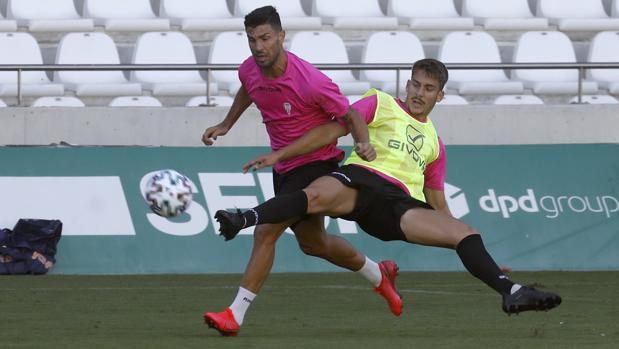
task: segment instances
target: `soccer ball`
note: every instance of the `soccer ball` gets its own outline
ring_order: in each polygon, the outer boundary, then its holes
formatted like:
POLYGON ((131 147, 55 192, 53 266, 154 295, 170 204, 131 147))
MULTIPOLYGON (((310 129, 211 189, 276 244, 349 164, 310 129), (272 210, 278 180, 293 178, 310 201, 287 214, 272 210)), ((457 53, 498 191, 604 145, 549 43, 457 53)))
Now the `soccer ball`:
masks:
POLYGON ((174 217, 179 215, 185 211, 189 206, 192 200, 192 190, 189 179, 185 176, 176 171, 171 169, 155 171, 147 181, 143 193, 150 208, 155 214, 165 217, 174 217))

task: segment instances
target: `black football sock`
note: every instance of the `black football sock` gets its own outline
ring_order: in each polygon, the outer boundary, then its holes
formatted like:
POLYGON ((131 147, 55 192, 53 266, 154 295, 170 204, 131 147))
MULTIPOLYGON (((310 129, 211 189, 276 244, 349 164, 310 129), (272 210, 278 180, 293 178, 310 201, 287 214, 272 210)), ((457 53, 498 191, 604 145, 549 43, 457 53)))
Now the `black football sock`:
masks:
POLYGON ((290 193, 279 195, 247 211, 243 212, 246 222, 245 227, 267 223, 281 223, 295 217, 303 216, 307 211, 308 202, 307 197, 304 191, 301 190, 290 193))
POLYGON ((480 235, 474 234, 467 237, 460 241, 456 249, 457 253, 465 267, 471 274, 479 279, 496 291, 501 294, 510 294, 511 288, 514 284, 500 269, 486 250, 480 235))

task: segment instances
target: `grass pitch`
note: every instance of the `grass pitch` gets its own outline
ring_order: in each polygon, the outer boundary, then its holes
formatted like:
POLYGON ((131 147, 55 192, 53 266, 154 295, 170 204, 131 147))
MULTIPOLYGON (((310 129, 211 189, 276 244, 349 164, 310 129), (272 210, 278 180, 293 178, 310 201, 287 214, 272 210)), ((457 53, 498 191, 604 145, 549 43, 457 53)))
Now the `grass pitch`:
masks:
POLYGON ((465 273, 400 273, 398 286, 404 297, 405 307, 401 318, 392 317, 384 300, 372 292, 368 284, 359 275, 344 273, 273 274, 245 317, 245 322, 238 337, 223 337, 203 324, 202 312, 223 310, 235 296, 241 275, 80 276, 0 277, 0 317, 0 348, 333 348, 337 349, 435 348, 617 348, 619 341, 619 272, 514 272, 511 279, 561 293, 563 304, 550 312, 531 312, 509 317, 500 310, 500 297, 480 282, 465 273))

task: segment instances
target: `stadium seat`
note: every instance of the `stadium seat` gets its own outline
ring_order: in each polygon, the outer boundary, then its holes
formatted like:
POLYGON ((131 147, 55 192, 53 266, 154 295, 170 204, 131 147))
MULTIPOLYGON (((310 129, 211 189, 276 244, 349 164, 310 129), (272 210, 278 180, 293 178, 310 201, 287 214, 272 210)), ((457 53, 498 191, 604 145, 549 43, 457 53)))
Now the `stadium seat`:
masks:
POLYGON ((169 20, 164 18, 157 18, 154 13, 149 0, 84 0, 83 12, 85 17, 93 18, 96 26, 103 26, 106 31, 158 31, 169 30, 170 26, 169 20))
POLYGON ((313 0, 312 15, 316 16, 320 16, 325 24, 331 24, 336 29, 361 29, 382 30, 397 29, 398 25, 398 21, 396 17, 386 17, 381 10, 379 4, 379 0, 313 0))
POLYGON ((234 14, 239 17, 243 17, 253 10, 260 7, 268 5, 273 5, 277 10, 280 15, 283 28, 286 30, 319 30, 322 26, 322 22, 320 17, 308 16, 304 11, 300 0, 236 0, 234 14))
MULTIPOLYGON (((37 42, 31 34, 19 32, 21 33, 0 33, 0 64, 43 64, 41 52, 37 42)), ((51 83, 45 72, 41 71, 24 71, 21 76, 21 92, 23 96, 64 95, 64 85, 51 83)), ((17 96, 17 72, 5 71, 0 73, 0 96, 17 96)))
POLYGON ((14 20, 5 19, 1 12, 0 13, 0 32, 13 32, 17 31, 17 22, 14 20))
POLYGON ((438 105, 436 106, 445 105, 468 105, 469 103, 464 97, 457 95, 449 95, 445 94, 443 99, 435 105, 438 105))
POLYGON ((614 0, 612 1, 611 10, 611 15, 614 19, 615 18, 619 17, 619 0, 614 0))
POLYGON ((481 25, 487 30, 543 30, 548 28, 548 18, 535 18, 532 13, 527 0, 503 0, 499 1, 493 0, 463 0, 462 7, 462 14, 466 17, 473 17, 476 25, 481 25))
MULTIPOLYGON (((608 95, 583 95, 581 99, 583 104, 619 104, 619 100, 612 96, 608 95)), ((578 96, 574 96, 574 97, 570 99, 569 104, 578 104, 578 96)))
POLYGON ((214 31, 237 30, 244 30, 244 19, 239 17, 233 17, 228 9, 226 0, 211 0, 207 1, 201 0, 161 0, 160 7, 160 16, 170 18, 173 25, 180 26, 181 30, 186 31, 201 31, 210 30, 214 31))
MULTIPOLYGON (((575 63, 576 59, 574 49, 570 40, 565 33, 554 31, 550 32, 540 31, 531 31, 521 35, 517 41, 513 56, 513 63, 575 63)), ((557 69, 517 69, 512 71, 512 78, 523 82, 526 88, 531 88, 535 94, 570 94, 577 93, 578 87, 578 71, 574 69, 561 70, 557 69)), ((586 94, 595 94, 598 88, 595 82, 582 81, 582 92, 586 94)))
POLYGON ((83 107, 86 105, 82 101, 75 97, 40 97, 33 102, 31 106, 34 107, 83 107))
MULTIPOLYGON (((607 31, 598 33, 592 40, 590 45, 587 62, 619 62, 619 31, 607 31)), ((588 78, 597 82, 602 87, 609 90, 609 93, 614 94, 619 94, 619 69, 594 69, 588 71, 588 78)))
POLYGON ((7 0, 7 17, 16 19, 18 27, 27 27, 30 32, 69 31, 92 31, 94 27, 92 19, 81 18, 77 12, 73 0, 7 0))
POLYGON ((397 16, 400 24, 408 25, 412 29, 439 30, 469 30, 474 28, 474 22, 473 18, 467 17, 461 17, 456 10, 453 0, 389 0, 387 14, 391 16, 397 16))
MULTIPOLYGON (((247 37, 245 32, 239 31, 237 32, 220 32, 214 39, 210 47, 208 62, 211 64, 240 64, 252 55, 248 46, 247 37)), ((233 71, 212 71, 211 76, 220 89, 226 90, 231 94, 235 94, 241 86, 237 70, 233 71)))
MULTIPOLYGON (((344 42, 336 32, 320 31, 302 31, 295 34, 290 42, 290 51, 302 58, 314 64, 346 64, 350 63, 344 42)), ((323 73, 331 78, 339 87, 342 93, 346 95, 363 94, 370 88, 370 84, 365 81, 358 81, 353 75, 352 70, 323 70, 323 73)))
MULTIPOLYGON (((118 51, 112 39, 107 34, 95 32, 91 33, 71 33, 64 36, 58 45, 55 64, 120 64, 118 51)), ((77 96, 116 96, 141 94, 142 90, 140 83, 129 83, 121 71, 59 71, 54 73, 54 82, 63 83, 67 89, 74 91, 77 96)))
MULTIPOLYGON (((363 63, 409 63, 414 62, 425 57, 423 46, 417 36, 410 32, 399 31, 395 32, 378 32, 371 34, 365 45, 361 61, 363 63)), ((374 86, 390 94, 394 94, 396 90, 396 72, 391 70, 362 70, 360 74, 361 80, 369 81, 373 87, 374 86)), ((405 69, 399 71, 400 83, 400 93, 405 93, 405 85, 411 74, 410 69, 405 69)))
POLYGON ((109 104, 110 107, 162 107, 162 103, 157 99, 151 96, 120 96, 122 97, 117 97, 112 100, 109 104))
POLYGON ((511 105, 532 104, 536 105, 540 104, 544 104, 543 100, 538 97, 534 95, 503 95, 498 97, 494 100, 493 104, 498 105, 511 105))
MULTIPOLYGON (((132 64, 196 64, 197 62, 192 43, 186 35, 180 32, 149 32, 141 35, 137 41, 132 60, 132 64)), ((206 83, 197 71, 132 71, 131 76, 131 81, 141 82, 144 90, 151 90, 153 95, 197 95, 206 92, 206 83)), ((218 85, 211 83, 211 92, 216 93, 218 85)))
POLYGON ((552 25, 557 25, 559 30, 564 31, 610 30, 619 30, 619 18, 610 18, 604 8, 602 0, 580 0, 576 1, 554 0, 538 0, 536 13, 538 17, 547 17, 552 25))
MULTIPOLYGON (((227 96, 210 96, 210 100, 211 106, 228 107, 232 105, 234 98, 227 96)), ((186 103, 186 107, 194 107, 207 106, 207 100, 206 96, 197 96, 192 98, 186 103)))
MULTIPOLYGON (((445 63, 501 63, 500 53, 497 44, 492 36, 485 32, 478 31, 474 32, 468 32, 459 31, 452 32, 445 36, 440 45, 438 55, 438 59, 445 63)), ((510 81, 503 70, 496 69, 476 70, 456 70, 452 69, 449 73, 449 79, 447 83, 447 88, 456 89, 459 94, 500 94, 521 93, 524 89, 522 82, 518 81, 510 81)))
POLYGON ((7 107, 6 103, 4 101, 0 100, 0 107, 7 107))

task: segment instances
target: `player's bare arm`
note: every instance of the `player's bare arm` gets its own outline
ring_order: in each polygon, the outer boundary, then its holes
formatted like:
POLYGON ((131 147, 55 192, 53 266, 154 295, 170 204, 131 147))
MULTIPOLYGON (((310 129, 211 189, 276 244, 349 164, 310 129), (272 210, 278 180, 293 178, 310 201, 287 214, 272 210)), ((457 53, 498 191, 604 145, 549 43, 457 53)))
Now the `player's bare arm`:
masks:
POLYGON ((423 191, 427 202, 429 204, 437 211, 444 213, 450 216, 452 216, 446 201, 445 195, 443 190, 432 189, 428 187, 424 187, 423 191))
POLYGON ((235 97, 232 105, 224 120, 217 125, 207 128, 203 134, 202 140, 205 145, 213 145, 218 136, 223 136, 229 131, 239 118, 244 111, 250 106, 252 102, 246 89, 242 86, 241 86, 235 97))
POLYGON ((367 124, 359 114, 358 112, 351 108, 350 107, 345 117, 348 129, 353 137, 354 143, 354 150, 363 160, 372 161, 376 158, 376 152, 373 146, 370 144, 369 135, 367 124))

